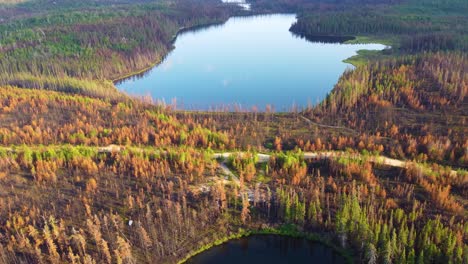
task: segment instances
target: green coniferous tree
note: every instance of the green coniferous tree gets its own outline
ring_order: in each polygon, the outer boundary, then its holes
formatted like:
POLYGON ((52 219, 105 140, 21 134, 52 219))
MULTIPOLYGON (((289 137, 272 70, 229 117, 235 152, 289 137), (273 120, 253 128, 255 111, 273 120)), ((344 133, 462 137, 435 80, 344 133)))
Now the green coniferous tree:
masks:
POLYGON ((411 249, 408 255, 407 262, 405 263, 410 264, 415 264, 416 262, 416 258, 414 248, 411 248, 411 249))
POLYGON ((417 264, 423 264, 425 263, 424 250, 421 250, 417 259, 417 264))

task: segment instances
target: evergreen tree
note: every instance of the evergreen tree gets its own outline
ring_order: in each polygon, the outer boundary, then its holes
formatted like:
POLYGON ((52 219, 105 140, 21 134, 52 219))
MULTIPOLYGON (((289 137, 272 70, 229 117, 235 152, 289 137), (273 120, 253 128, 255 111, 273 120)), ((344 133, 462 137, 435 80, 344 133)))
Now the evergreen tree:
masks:
POLYGON ((375 247, 372 243, 367 243, 367 245, 365 249, 365 261, 369 264, 376 264, 378 259, 377 249, 375 247))
POLYGON ((392 257, 393 253, 392 250, 392 246, 390 242, 391 241, 387 241, 382 252, 383 263, 386 264, 391 264, 392 262, 392 257))
POLYGON ((409 255, 408 253, 407 263, 410 264, 414 264, 416 263, 416 259, 415 252, 414 248, 411 248, 409 255))
POLYGON ((424 250, 421 250, 417 259, 417 264, 423 264, 425 263, 424 250))

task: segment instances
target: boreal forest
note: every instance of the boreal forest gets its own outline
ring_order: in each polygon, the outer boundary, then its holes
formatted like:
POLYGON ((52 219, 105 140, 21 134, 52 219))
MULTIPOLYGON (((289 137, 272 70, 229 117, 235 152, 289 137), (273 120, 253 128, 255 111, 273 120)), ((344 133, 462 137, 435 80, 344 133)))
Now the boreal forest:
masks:
POLYGON ((0 263, 189 263, 193 256, 231 240, 257 235, 275 235, 302 238, 324 244, 348 263, 468 263, 468 0, 248 0, 249 10, 235 4, 211 0, 0 0, 0 263), (311 42, 380 43, 389 47, 383 50, 364 50, 346 60, 352 67, 344 71, 326 97, 316 104, 283 112, 273 110, 193 111, 155 102, 148 96, 132 96, 116 88, 117 81, 143 73, 162 62, 175 49, 174 42, 179 32, 227 23, 230 18, 278 13, 296 14, 297 20, 289 29, 293 35, 311 42))

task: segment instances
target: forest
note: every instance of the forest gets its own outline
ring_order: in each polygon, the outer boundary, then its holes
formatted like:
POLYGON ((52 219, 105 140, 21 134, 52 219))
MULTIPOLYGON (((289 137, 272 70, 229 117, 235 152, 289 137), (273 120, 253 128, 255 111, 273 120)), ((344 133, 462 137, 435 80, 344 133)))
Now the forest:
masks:
POLYGON ((144 1, 138 5, 130 5, 131 1, 62 1, 58 8, 54 3, 52 12, 47 9, 50 1, 26 2, 22 6, 6 8, 5 13, 20 13, 0 23, 0 83, 4 85, 12 85, 20 87, 53 89, 54 90, 79 89, 86 88, 94 92, 97 86, 102 86, 102 80, 115 80, 152 66, 161 60, 172 48, 172 42, 179 29, 190 27, 224 22, 233 11, 216 1, 187 1, 164 1, 160 2, 144 1), (21 19, 22 13, 38 12, 34 17, 21 19), (114 2, 123 2, 117 5, 108 6, 114 2), (42 11, 37 11, 37 5, 41 6, 42 11), (43 7, 40 2, 46 2, 43 7), (92 2, 89 7, 86 2, 92 2), (71 81, 70 77, 78 80, 71 81))
POLYGON ((268 108, 263 112, 203 112, 176 110, 170 105, 155 104, 150 98, 134 98, 117 91, 113 81, 145 70, 162 60, 172 48, 174 37, 182 29, 225 22, 229 17, 247 14, 245 10, 213 0, 86 0, 82 1, 0 0, 0 263, 183 263, 196 254, 231 239, 257 234, 273 234, 307 238, 329 246, 351 263, 468 263, 468 56, 468 4, 462 0, 251 0, 252 14, 296 12, 299 20, 289 29, 295 34, 310 39, 327 37, 355 43, 379 41, 392 47, 383 51, 361 54, 351 60, 355 67, 344 72, 329 95, 317 105, 279 114, 268 108))
POLYGON ((27 262, 113 263, 168 262, 177 261, 196 249, 212 242, 253 232, 293 233, 308 232, 320 235, 321 239, 334 243, 351 258, 373 260, 379 262, 414 263, 419 260, 425 263, 443 262, 462 263, 466 260, 466 244, 468 225, 465 221, 468 173, 462 170, 451 174, 450 167, 414 162, 404 168, 396 168, 375 162, 370 153, 357 158, 356 154, 319 159, 306 159, 301 150, 281 151, 281 142, 275 142, 276 149, 267 162, 259 160, 253 148, 244 154, 233 155, 225 162, 240 180, 226 183, 218 165, 225 161, 212 158, 215 152, 237 149, 229 131, 217 130, 189 117, 178 117, 170 110, 134 101, 114 103, 106 100, 54 92, 4 87, 2 95, 2 127, 11 124, 10 128, 1 130, 2 147, 0 151, 1 181, 0 212, 3 217, 1 256, 6 263, 27 262), (77 120, 70 124, 64 120, 77 120), (61 111, 65 105, 69 111, 61 111), (60 122, 62 127, 53 127, 60 122))
POLYGON ((393 46, 392 52, 399 54, 412 54, 420 52, 430 52, 456 50, 467 52, 467 19, 468 5, 466 1, 454 0, 444 1, 424 0, 418 1, 414 0, 402 1, 396 6, 394 1, 381 1, 377 4, 361 0, 345 1, 344 5, 331 6, 324 1, 320 1, 300 10, 297 22, 291 27, 291 31, 307 38, 318 35, 329 36, 360 36, 387 42, 393 46))

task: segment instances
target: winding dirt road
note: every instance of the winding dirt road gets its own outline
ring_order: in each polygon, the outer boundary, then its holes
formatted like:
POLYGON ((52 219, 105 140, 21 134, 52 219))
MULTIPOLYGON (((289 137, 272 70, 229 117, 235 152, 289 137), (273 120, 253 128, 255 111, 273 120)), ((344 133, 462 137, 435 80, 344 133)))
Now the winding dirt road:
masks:
MULTIPOLYGON (((333 158, 334 157, 346 157, 358 159, 362 159, 362 155, 358 154, 350 154, 345 152, 337 151, 330 151, 328 152, 304 152, 303 155, 305 160, 311 160, 316 159, 316 160, 333 158)), ((370 161, 372 162, 390 166, 395 167, 405 168, 408 163, 404 161, 390 158, 383 156, 377 157, 369 157, 370 161)), ((243 155, 245 152, 226 152, 224 153, 216 153, 212 156, 216 159, 228 159, 231 155, 238 154, 243 155)), ((259 163, 269 162, 271 155, 267 154, 263 154, 259 153, 261 154, 257 154, 259 163)))

